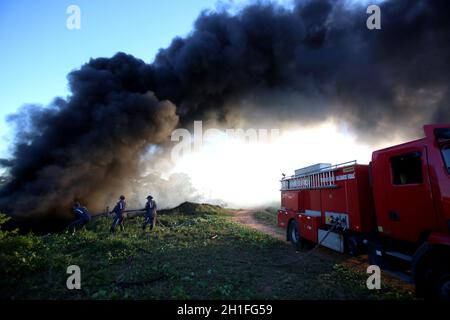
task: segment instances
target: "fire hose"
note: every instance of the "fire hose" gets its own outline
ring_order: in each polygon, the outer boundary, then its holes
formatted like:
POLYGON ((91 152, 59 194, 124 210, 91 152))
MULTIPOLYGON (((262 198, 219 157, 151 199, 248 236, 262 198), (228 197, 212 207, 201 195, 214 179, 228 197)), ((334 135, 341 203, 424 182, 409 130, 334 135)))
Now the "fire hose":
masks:
MULTIPOLYGON (((109 207, 107 207, 104 212, 92 215, 92 218, 108 217, 114 213, 109 212, 109 207)), ((128 213, 141 212, 145 212, 145 209, 133 209, 131 210, 124 210, 123 213, 128 213)), ((156 218, 157 215, 155 213, 155 225, 157 222, 160 226, 165 227, 167 227, 157 219, 156 218)))
POLYGON ((308 252, 306 254, 296 258, 290 261, 278 264, 270 264, 275 267, 285 266, 299 261, 307 257, 313 253, 325 240, 331 232, 335 230, 338 225, 340 224, 339 221, 337 221, 333 223, 330 229, 328 229, 328 230, 322 239, 308 252))

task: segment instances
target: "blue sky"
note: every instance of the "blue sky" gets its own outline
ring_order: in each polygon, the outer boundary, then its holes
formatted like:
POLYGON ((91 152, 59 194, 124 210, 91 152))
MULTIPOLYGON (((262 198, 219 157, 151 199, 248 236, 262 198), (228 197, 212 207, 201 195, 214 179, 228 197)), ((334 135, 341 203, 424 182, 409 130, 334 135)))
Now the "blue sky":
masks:
POLYGON ((196 18, 203 9, 216 9, 217 0, 82 0, 61 1, 47 0, 32 1, 28 0, 0 0, 0 153, 0 157, 4 157, 9 138, 5 136, 8 128, 4 116, 15 111, 24 104, 33 103, 47 105, 56 96, 64 96, 68 94, 66 75, 72 70, 78 68, 92 57, 109 57, 118 51, 127 52, 147 62, 152 62, 159 48, 167 47, 176 35, 182 36, 189 33, 196 18), (65 22, 69 16, 66 12, 67 7, 73 3, 81 8, 81 30, 68 30, 65 22))

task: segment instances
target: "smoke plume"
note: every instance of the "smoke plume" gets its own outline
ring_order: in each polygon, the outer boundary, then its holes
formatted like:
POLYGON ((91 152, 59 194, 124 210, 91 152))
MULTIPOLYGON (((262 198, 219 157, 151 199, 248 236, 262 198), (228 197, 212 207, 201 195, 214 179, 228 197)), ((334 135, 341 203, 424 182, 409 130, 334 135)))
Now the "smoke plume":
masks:
POLYGON ((131 190, 140 178, 141 159, 149 154, 149 146, 167 148, 168 136, 175 127, 191 127, 193 120, 211 119, 224 123, 239 116, 248 121, 281 121, 311 124, 332 117, 344 122, 363 140, 386 138, 395 133, 415 133, 427 122, 450 122, 450 18, 450 3, 445 0, 426 1, 406 0, 380 2, 382 30, 367 30, 366 25, 366 6, 331 0, 296 1, 292 8, 264 2, 248 5, 235 14, 224 11, 206 11, 200 14, 191 33, 183 38, 175 38, 168 48, 160 50, 151 65, 124 53, 118 53, 111 58, 95 58, 68 75, 71 94, 67 99, 58 98, 48 107, 27 106, 8 119, 18 127, 12 158, 0 162, 7 167, 11 178, 0 194, 0 208, 16 214, 55 214, 66 211, 73 199, 81 199, 97 211, 110 199, 131 190))

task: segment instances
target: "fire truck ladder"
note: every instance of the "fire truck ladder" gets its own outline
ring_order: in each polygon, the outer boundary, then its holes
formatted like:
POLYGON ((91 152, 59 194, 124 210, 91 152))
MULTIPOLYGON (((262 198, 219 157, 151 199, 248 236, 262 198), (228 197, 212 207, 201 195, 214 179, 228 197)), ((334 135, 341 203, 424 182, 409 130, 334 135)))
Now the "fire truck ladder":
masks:
POLYGON ((315 189, 328 188, 333 188, 337 187, 335 183, 335 170, 344 167, 354 165, 356 164, 356 160, 347 162, 335 165, 320 169, 316 171, 310 172, 300 175, 294 175, 290 177, 284 178, 281 181, 281 191, 288 190, 315 189))

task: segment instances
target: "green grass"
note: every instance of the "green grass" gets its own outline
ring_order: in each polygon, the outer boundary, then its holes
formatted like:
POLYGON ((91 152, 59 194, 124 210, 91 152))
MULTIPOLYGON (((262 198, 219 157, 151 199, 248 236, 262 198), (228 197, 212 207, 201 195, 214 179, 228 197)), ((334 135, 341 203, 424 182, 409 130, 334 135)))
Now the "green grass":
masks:
POLYGON ((152 231, 143 232, 141 228, 142 217, 128 218, 125 231, 111 235, 108 231, 111 222, 110 218, 99 218, 91 221, 86 230, 72 235, 68 233, 53 234, 45 236, 9 234, 0 231, 0 298, 5 299, 357 299, 410 298, 411 294, 388 286, 379 291, 368 290, 365 286, 366 276, 311 256, 306 259, 284 266, 275 266, 287 259, 297 259, 302 253, 296 254, 283 242, 262 233, 232 222, 227 211, 216 206, 187 204, 175 210, 167 210, 159 214, 158 218, 161 223, 152 231), (81 290, 70 290, 66 289, 67 267, 74 264, 81 267, 81 290))

